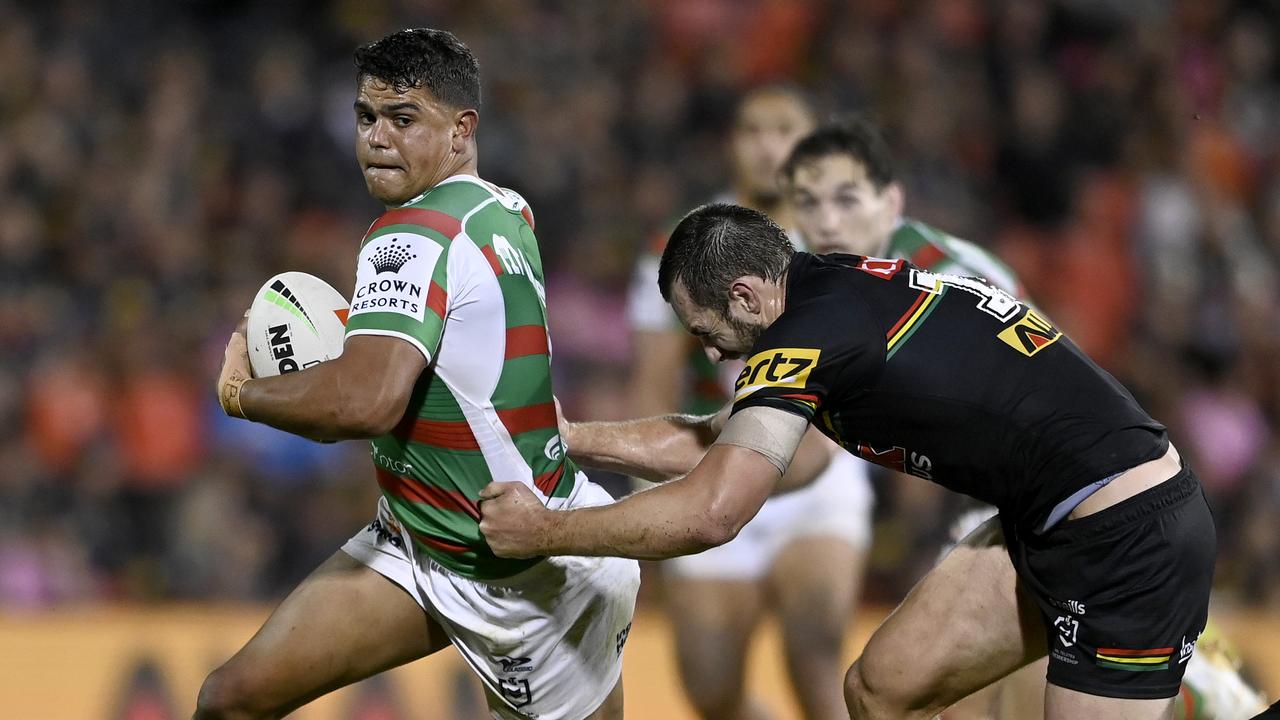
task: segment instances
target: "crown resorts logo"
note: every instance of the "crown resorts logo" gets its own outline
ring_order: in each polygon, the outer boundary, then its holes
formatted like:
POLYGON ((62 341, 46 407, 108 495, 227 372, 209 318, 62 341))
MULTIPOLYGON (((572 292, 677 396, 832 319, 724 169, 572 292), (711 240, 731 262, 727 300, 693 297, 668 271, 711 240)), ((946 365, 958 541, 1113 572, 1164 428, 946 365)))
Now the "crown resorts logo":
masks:
POLYGON ((408 261, 416 258, 417 254, 412 254, 408 248, 398 244, 398 238, 393 238, 390 243, 381 247, 370 257, 370 261, 378 274, 386 272, 398 273, 408 261))

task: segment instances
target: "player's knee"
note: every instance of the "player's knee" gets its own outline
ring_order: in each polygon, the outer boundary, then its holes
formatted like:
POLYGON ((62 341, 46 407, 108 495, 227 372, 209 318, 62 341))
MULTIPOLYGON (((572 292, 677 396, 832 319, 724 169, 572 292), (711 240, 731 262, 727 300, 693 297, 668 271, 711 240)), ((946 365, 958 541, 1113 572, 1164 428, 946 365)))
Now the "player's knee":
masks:
POLYGON ((208 675, 201 687, 193 720, 262 720, 271 716, 255 706, 250 687, 243 675, 224 665, 208 675))
POLYGON ((783 623, 784 642, 788 653, 794 660, 807 660, 820 661, 834 658, 838 660, 841 656, 845 626, 841 620, 834 617, 835 613, 815 613, 808 616, 792 616, 784 618, 783 623))
POLYGON ((852 720, 878 720, 882 719, 909 720, 932 718, 937 712, 927 708, 927 698, 917 697, 918 693, 909 683, 894 682, 890 676, 876 671, 875 666, 860 659, 853 664, 845 674, 844 693, 852 720))
POLYGON ((741 683, 720 673, 685 673, 684 684, 688 698, 700 717, 710 719, 740 717, 744 700, 741 683))

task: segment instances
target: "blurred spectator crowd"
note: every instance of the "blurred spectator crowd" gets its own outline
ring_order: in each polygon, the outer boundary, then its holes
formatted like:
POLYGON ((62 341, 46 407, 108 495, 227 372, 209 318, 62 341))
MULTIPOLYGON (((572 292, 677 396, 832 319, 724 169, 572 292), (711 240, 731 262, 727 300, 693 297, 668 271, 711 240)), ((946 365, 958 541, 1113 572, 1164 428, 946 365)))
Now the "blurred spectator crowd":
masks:
MULTIPOLYGON (((263 279, 288 268, 313 272, 345 290, 352 283, 356 242, 379 209, 367 196, 353 159, 353 47, 403 26, 449 28, 472 47, 481 62, 485 91, 480 137, 481 173, 531 200, 547 269, 559 393, 572 417, 626 417, 624 380, 633 353, 622 309, 632 260, 653 234, 718 190, 726 177, 724 138, 736 97, 759 83, 789 79, 809 91, 823 113, 862 111, 881 123, 894 148, 910 214, 991 248, 1017 269, 1039 305, 1166 424, 1209 488, 1220 526, 1219 587, 1246 602, 1280 601, 1280 278, 1280 4, 1213 0, 813 0, 638 0, 631 2, 333 0, 321 3, 0 1, 0 608, 39 607, 86 600, 267 599, 288 589, 368 519, 377 492, 362 442, 326 447, 222 416, 211 389, 227 336, 263 279)), ((908 559, 938 521, 884 486, 871 596, 892 601, 920 569, 908 559)))

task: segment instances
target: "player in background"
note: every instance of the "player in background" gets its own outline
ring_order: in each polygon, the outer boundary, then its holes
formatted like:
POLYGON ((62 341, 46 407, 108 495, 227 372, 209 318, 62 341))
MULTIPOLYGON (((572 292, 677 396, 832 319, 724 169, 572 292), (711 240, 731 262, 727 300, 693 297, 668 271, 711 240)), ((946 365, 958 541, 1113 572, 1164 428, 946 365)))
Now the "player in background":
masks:
POLYGON ((931 272, 982 277, 1018 298, 1026 294, 1012 270, 985 249, 904 215, 905 194, 895 178, 893 161, 889 148, 877 128, 862 117, 853 117, 826 124, 799 141, 782 166, 783 182, 794 219, 810 251, 819 254, 838 252, 893 259, 902 259, 931 272))
POLYGON ((454 645, 484 683, 493 718, 569 720, 622 717, 621 659, 640 578, 634 561, 579 558, 498 559, 478 531, 478 493, 493 477, 518 478, 548 507, 565 509, 610 501, 561 451, 551 384, 543 273, 531 212, 519 195, 479 179, 475 133, 480 102, 479 68, 469 49, 444 30, 402 30, 357 50, 356 155, 370 194, 386 206, 361 243, 344 352, 338 359, 278 377, 250 379, 245 338, 240 330, 232 335, 217 388, 227 413, 318 440, 367 439, 381 495, 374 519, 291 593, 245 646, 206 679, 199 696, 196 718, 275 718, 339 687, 454 645))
MULTIPOLYGON (((857 598, 871 532, 871 492, 866 466, 818 437, 833 460, 813 486, 769 500, 753 522, 733 542, 697 555, 677 558, 664 563, 667 611, 674 626, 681 680, 698 714, 707 720, 734 720, 767 717, 744 691, 745 662, 754 632, 766 610, 775 610, 781 626, 786 664, 792 686, 807 719, 822 720, 845 717, 840 677, 844 631, 857 598)), ((707 358, 698 342, 683 330, 656 286, 660 244, 640 259, 629 294, 628 308, 636 348, 630 382, 631 414, 642 417, 677 411, 696 414, 714 413, 727 404, 732 380, 707 358)), ((814 128, 815 114, 799 91, 787 85, 770 85, 747 94, 738 104, 728 142, 732 186, 719 198, 761 210, 791 228, 791 212, 779 182, 779 170, 796 140, 814 128)))
MULTIPOLYGON (((905 260, 932 272, 982 277, 1017 297, 1025 297, 1025 289, 1010 269, 984 249, 903 215, 904 192, 896 180, 890 151, 877 128, 863 117, 853 117, 824 125, 797 143, 782 170, 796 225, 816 253, 837 252, 905 260)), ((1261 710, 1260 696, 1239 674, 1239 657, 1231 651, 1229 642, 1216 631, 1206 631, 1188 665, 1173 717, 1183 720, 1238 720, 1261 710)), ((945 720, 993 717, 1004 720, 1043 716, 1042 680, 1047 661, 1040 661, 944 713, 945 720)), ((956 543, 997 511, 993 507, 977 504, 958 520, 951 533, 956 543)))

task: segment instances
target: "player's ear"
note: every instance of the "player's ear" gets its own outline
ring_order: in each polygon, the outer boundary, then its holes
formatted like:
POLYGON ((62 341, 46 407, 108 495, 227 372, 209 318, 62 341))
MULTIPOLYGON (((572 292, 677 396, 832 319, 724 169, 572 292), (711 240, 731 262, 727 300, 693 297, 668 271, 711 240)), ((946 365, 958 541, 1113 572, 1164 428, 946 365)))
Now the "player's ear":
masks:
POLYGON ((902 186, 896 182, 891 182, 884 190, 886 196, 887 208, 894 220, 901 216, 904 208, 905 198, 902 186))
POLYGON ((759 314, 763 305, 762 300, 757 288, 751 280, 758 280, 758 278, 750 278, 745 276, 737 279, 731 284, 729 291, 730 306, 737 305, 749 314, 759 314))
POLYGON ((452 136, 453 150, 459 153, 463 152, 467 143, 473 141, 478 124, 478 112, 473 109, 460 110, 455 114, 453 131, 452 136))

